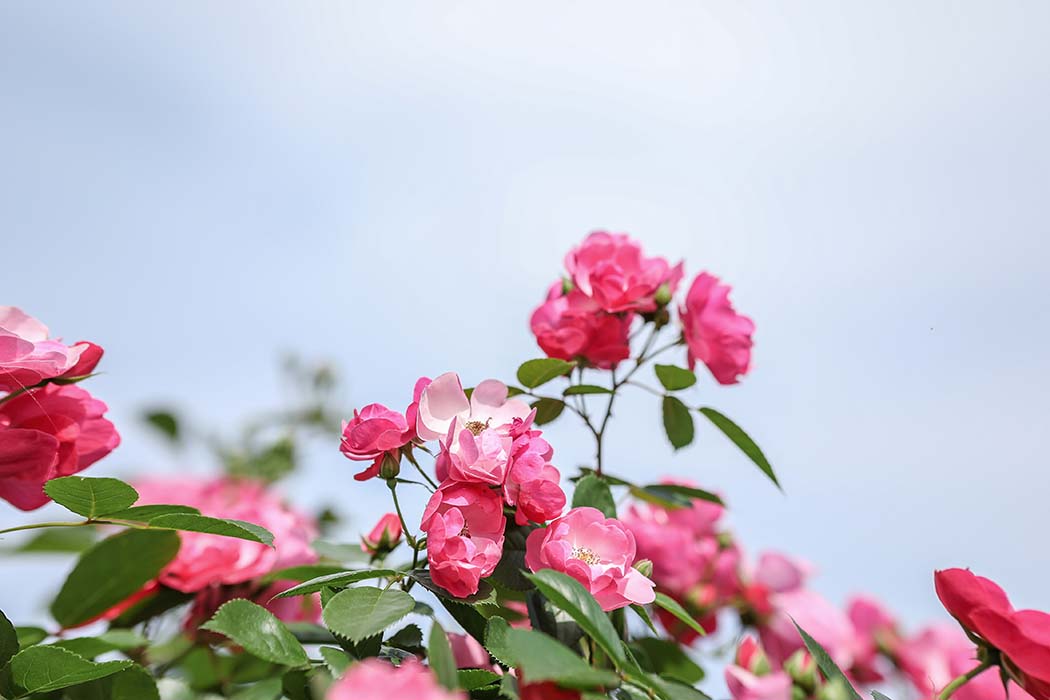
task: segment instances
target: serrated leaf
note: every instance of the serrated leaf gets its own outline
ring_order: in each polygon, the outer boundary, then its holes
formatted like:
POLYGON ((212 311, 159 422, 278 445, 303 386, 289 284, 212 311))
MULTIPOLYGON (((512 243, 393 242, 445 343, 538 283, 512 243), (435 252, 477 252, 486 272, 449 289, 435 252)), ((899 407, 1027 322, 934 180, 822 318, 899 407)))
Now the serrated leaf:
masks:
POLYGON ((578 481, 575 486, 572 502, 572 507, 592 507, 598 509, 608 518, 616 518, 616 507, 608 483, 605 479, 594 474, 588 474, 578 481))
POLYGON ((389 646, 412 652, 422 650, 423 646, 422 630, 416 624, 409 624, 396 632, 387 639, 385 643, 389 646))
POLYGON ((172 532, 141 530, 128 530, 103 540, 82 554, 51 606, 52 615, 63 627, 70 628, 84 623, 128 598, 156 576, 177 554, 180 542, 177 534, 172 532))
POLYGON ((542 594, 556 606, 568 614, 602 649, 619 668, 626 664, 626 658, 620 638, 611 622, 592 594, 575 579, 561 572, 550 569, 544 569, 527 576, 542 594))
POLYGON ((277 594, 274 598, 282 598, 306 595, 321 591, 326 588, 333 588, 344 587, 360 581, 376 578, 384 578, 406 576, 404 572, 391 569, 372 569, 357 571, 343 571, 316 577, 299 584, 277 594))
POLYGON ((456 665, 449 640, 443 628, 435 620, 429 633, 427 654, 428 662, 441 686, 449 690, 456 690, 458 686, 456 672, 456 665))
POLYGON ((517 376, 519 383, 526 388, 534 389, 558 377, 566 374, 575 367, 575 363, 553 358, 542 358, 527 361, 518 367, 517 376))
POLYGON ((14 626, 2 611, 0 611, 0 668, 19 651, 19 643, 18 634, 14 626))
POLYGON ((310 662, 302 645, 279 619, 263 607, 244 599, 235 599, 222 605, 202 628, 225 636, 258 658, 278 664, 295 668, 305 666, 310 662))
POLYGON ((664 396, 662 403, 662 415, 665 432, 673 447, 677 450, 688 445, 693 441, 694 433, 694 426, 692 416, 686 405, 674 396, 664 396))
POLYGON ((128 650, 145 647, 149 643, 146 638, 131 630, 112 629, 93 637, 80 637, 60 640, 50 645, 66 649, 86 658, 92 659, 102 654, 117 650, 128 650))
POLYGON ((556 640, 540 632, 511 628, 504 618, 494 617, 489 619, 485 637, 485 648, 506 666, 519 669, 523 678, 530 682, 550 681, 569 688, 585 689, 602 687, 611 688, 619 686, 619 676, 609 671, 592 668, 582 659, 556 640))
POLYGON ((792 622, 799 633, 808 651, 813 657, 824 676, 830 682, 841 682, 853 700, 862 700, 860 696, 839 667, 835 663, 825 649, 811 636, 795 622, 792 617, 792 622))
POLYGON ((576 395, 609 394, 613 393, 609 388, 596 385, 581 384, 579 385, 573 385, 565 389, 563 396, 576 395))
POLYGON ((152 505, 133 506, 122 510, 107 514, 106 520, 123 520, 147 523, 152 519, 162 515, 175 514, 191 514, 200 515, 200 511, 193 507, 181 505, 156 504, 152 505))
POLYGON ((547 424, 557 419, 561 414, 565 407, 565 403, 557 399, 544 397, 532 403, 531 407, 537 411, 534 420, 534 424, 538 426, 547 424))
POLYGON ((466 691, 470 691, 497 685, 500 683, 502 676, 491 671, 480 669, 462 669, 457 671, 457 681, 460 688, 466 691))
POLYGON ((321 646, 319 651, 326 665, 336 678, 340 677, 350 665, 353 662, 343 650, 333 647, 321 646))
POLYGON ((125 482, 112 478, 67 476, 48 481, 44 486, 45 493, 54 501, 71 511, 89 519, 93 519, 127 508, 135 503, 139 496, 136 490, 125 482))
POLYGON ((663 593, 657 592, 654 604, 668 612, 685 624, 701 636, 706 636, 706 632, 702 626, 674 599, 663 593))
POLYGON ((653 368, 658 379, 665 389, 669 391, 675 391, 684 389, 692 386, 696 383, 697 379, 694 373, 687 369, 671 365, 656 364, 653 368))
POLYGON ((759 447, 750 437, 747 433, 734 422, 723 414, 712 408, 703 407, 698 410, 706 417, 748 457, 777 487, 782 489, 772 467, 759 447))
POLYGON ((33 646, 18 653, 10 661, 10 669, 14 684, 28 693, 48 692, 106 677, 132 667, 132 661, 112 661, 101 663, 95 663, 67 650, 51 646, 33 646))
POLYGON ((273 535, 266 529, 253 523, 239 520, 217 518, 187 513, 173 513, 152 518, 148 524, 151 529, 163 529, 196 532, 236 538, 260 543, 272 547, 273 535))
POLYGON ((415 601, 408 593, 394 589, 383 590, 372 587, 358 587, 344 590, 338 593, 325 605, 322 616, 327 627, 332 631, 352 641, 357 642, 382 631, 402 618, 413 610, 415 601))

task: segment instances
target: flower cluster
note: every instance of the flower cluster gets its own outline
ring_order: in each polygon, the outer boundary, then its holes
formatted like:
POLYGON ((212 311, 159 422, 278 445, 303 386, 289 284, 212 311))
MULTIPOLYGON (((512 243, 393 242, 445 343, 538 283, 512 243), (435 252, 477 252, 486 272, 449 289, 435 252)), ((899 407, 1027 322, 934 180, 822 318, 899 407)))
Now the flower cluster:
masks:
POLYGON ((0 392, 8 392, 0 397, 0 497, 23 511, 39 508, 50 500, 42 488, 48 480, 81 472, 119 446, 120 438, 112 423, 104 417, 107 406, 73 383, 91 374, 102 357, 103 351, 98 345, 82 341, 70 346, 50 337, 44 324, 14 307, 2 306, 0 310, 0 392))

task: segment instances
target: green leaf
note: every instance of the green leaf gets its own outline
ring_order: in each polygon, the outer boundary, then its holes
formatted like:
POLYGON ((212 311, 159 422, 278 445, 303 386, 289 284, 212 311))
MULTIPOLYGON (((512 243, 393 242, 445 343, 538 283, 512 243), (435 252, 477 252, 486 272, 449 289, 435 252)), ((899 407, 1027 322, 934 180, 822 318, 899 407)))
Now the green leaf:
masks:
POLYGON ((409 624, 404 627, 393 634, 385 642, 386 645, 414 653, 416 653, 423 650, 423 640, 421 628, 414 624, 409 624))
POLYGON ((532 359, 520 365, 517 371, 517 377, 521 385, 530 389, 534 389, 558 377, 565 375, 575 367, 575 363, 553 358, 532 359))
POLYGON ((185 513, 172 513, 153 518, 148 522, 150 529, 164 529, 197 532, 237 538, 261 543, 272 547, 273 535, 269 531, 255 524, 244 521, 231 519, 223 519, 200 515, 185 513))
POLYGON ((632 604, 630 607, 654 634, 659 634, 648 612, 644 606, 636 604, 632 604))
POLYGON ((322 576, 346 572, 344 566, 333 564, 305 564, 272 571, 261 578, 260 583, 271 583, 275 581, 291 581, 304 582, 322 576))
POLYGON ((180 542, 176 533, 145 530, 127 530, 103 540, 82 554, 51 606, 52 615, 63 627, 70 628, 86 622, 128 598, 156 576, 177 554, 180 542))
POLYGON ((682 683, 672 678, 662 678, 653 674, 648 674, 647 679, 651 687, 665 700, 712 700, 706 694, 688 685, 682 683))
POLYGON ((506 526, 502 555, 491 577, 494 584, 516 591, 527 591, 533 589, 533 584, 523 575, 526 569, 525 556, 527 537, 536 527, 528 524, 519 526, 511 522, 506 526))
POLYGON ((319 651, 327 667, 336 678, 340 677, 350 665, 352 661, 346 653, 342 649, 338 649, 334 647, 322 646, 319 651))
POLYGON ((857 692, 844 674, 834 662, 825 649, 812 637, 796 623, 792 617, 792 622, 798 631, 807 649, 813 657, 824 676, 830 682, 841 682, 853 700, 861 700, 861 696, 857 692))
POLYGON ((614 393, 608 388, 596 385, 581 384, 579 385, 573 385, 565 389, 563 396, 576 395, 607 394, 614 393))
POLYGON ((39 627, 31 626, 20 626, 15 628, 17 637, 18 644, 20 649, 24 649, 37 644, 45 640, 48 636, 47 631, 39 627))
POLYGON ((487 670, 481 669, 462 669, 457 672, 457 678, 458 686, 464 690, 470 691, 497 685, 500 683, 502 676, 487 670))
POLYGON ((19 643, 18 634, 14 626, 2 611, 0 611, 0 668, 12 657, 19 651, 19 643))
POLYGON ((556 606, 571 616, 576 622, 603 650, 618 667, 622 667, 627 661, 620 638, 610 620, 592 594, 573 578, 561 572, 550 569, 544 569, 532 574, 526 574, 540 592, 556 606))
POLYGON ((574 491, 572 501, 572 507, 592 507, 598 509, 608 518, 616 518, 616 507, 607 480, 594 474, 588 474, 577 482, 574 491))
POLYGON ((111 661, 103 663, 95 663, 67 650, 51 646, 33 646, 18 653, 10 660, 10 669, 14 684, 28 693, 48 692, 106 677, 132 667, 132 661, 111 661))
POLYGON ((235 599, 222 605, 202 628, 224 635, 253 655, 276 664, 292 667, 302 667, 308 665, 309 660, 303 647, 285 625, 266 609, 245 599, 235 599))
POLYGON ((874 700, 890 700, 890 698, 882 693, 876 690, 872 690, 871 693, 874 700))
POLYGON ((361 548, 360 543, 335 543, 322 540, 316 540, 311 543, 311 547, 321 558, 344 563, 368 562, 369 556, 361 548))
POLYGON ((458 686, 456 672, 456 665, 449 640, 443 628, 438 623, 434 621, 429 634, 427 655, 430 667, 434 672, 440 685, 449 690, 456 690, 458 686))
POLYGON ((159 693, 153 677, 143 668, 139 666, 133 666, 113 675, 69 688, 65 693, 70 700, 159 700, 159 693))
POLYGON ((157 430, 168 439, 173 442, 178 442, 180 437, 180 429, 179 422, 174 413, 164 410, 155 410, 145 413, 143 417, 146 422, 157 430))
POLYGON ((486 626, 488 619, 479 612, 478 608, 472 605, 453 602, 454 599, 438 596, 439 602, 456 622, 462 627, 464 631, 480 643, 484 642, 486 626))
POLYGON ((322 616, 327 627, 332 631, 352 641, 357 642, 380 632, 402 618, 413 610, 415 601, 407 592, 393 589, 383 590, 372 587, 356 587, 339 592, 325 605, 322 616))
POLYGON ((724 415, 712 408, 703 407, 698 410, 706 417, 755 463, 778 488, 782 488, 776 476, 772 467, 759 447, 737 424, 724 415))
POLYGON ((90 547, 95 541, 95 527, 61 527, 45 529, 18 547, 14 551, 18 553, 34 554, 39 553, 79 553, 90 547))
POLYGON ((584 660, 553 638, 536 631, 511 628, 505 619, 497 616, 489 619, 485 637, 485 648, 506 666, 520 669, 521 676, 531 682, 551 681, 565 687, 583 689, 604 687, 613 688, 620 684, 618 676, 610 671, 592 668, 584 660))
POLYGON ((175 514, 200 514, 199 510, 190 506, 158 504, 156 505, 149 505, 135 506, 122 510, 107 514, 107 520, 123 520, 147 523, 152 519, 162 515, 175 514))
POLYGON ((545 397, 536 401, 530 406, 536 410, 536 415, 534 419, 534 424, 538 426, 547 424, 557 419, 561 414, 565 407, 565 403, 561 400, 545 397))
POLYGON ((301 583, 277 594, 274 598, 282 598, 306 595, 321 591, 326 588, 333 588, 344 587, 360 581, 376 578, 387 578, 405 576, 404 572, 391 569, 372 569, 359 571, 344 571, 320 576, 301 583))
POLYGON ((44 486, 45 493, 53 500, 73 512, 90 519, 95 519, 101 516, 128 508, 138 500, 138 494, 133 487, 118 479, 74 476, 67 476, 48 481, 44 486))
POLYGON ((677 601, 663 593, 657 592, 654 604, 668 612, 702 636, 706 636, 706 631, 677 601))
POLYGON ((690 370, 672 365, 656 364, 654 368, 656 376, 665 389, 669 391, 675 391, 684 389, 692 386, 696 383, 697 379, 694 373, 690 370))
POLYGON ((664 396, 662 403, 663 422, 666 434, 673 447, 677 450, 688 445, 693 441, 694 433, 694 426, 692 417, 688 409, 682 401, 672 396, 664 396))
POLYGON ((722 499, 717 495, 702 489, 676 484, 653 484, 642 487, 647 493, 683 507, 689 507, 693 498, 724 506, 722 499))
POLYGON ((657 638, 640 638, 630 644, 645 669, 666 677, 670 677, 691 685, 697 683, 703 679, 705 674, 702 668, 692 661, 677 643, 657 638))
POLYGON ((279 700, 282 696, 282 680, 279 678, 269 678, 255 683, 249 687, 240 690, 232 696, 230 700, 279 700))
POLYGON ((132 630, 111 629, 95 637, 82 637, 60 640, 50 645, 66 649, 86 658, 92 659, 102 654, 117 650, 129 650, 146 647, 149 643, 147 639, 132 630))

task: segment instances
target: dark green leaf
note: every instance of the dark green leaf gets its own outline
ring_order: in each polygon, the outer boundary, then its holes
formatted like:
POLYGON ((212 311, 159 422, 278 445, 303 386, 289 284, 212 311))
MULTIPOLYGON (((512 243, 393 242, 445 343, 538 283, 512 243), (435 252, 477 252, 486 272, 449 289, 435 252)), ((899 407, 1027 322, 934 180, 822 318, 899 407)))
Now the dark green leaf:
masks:
POLYGON ((464 630, 468 634, 480 643, 484 641, 487 620, 473 605, 454 602, 454 599, 438 596, 439 602, 451 616, 464 630))
POLYGON ((469 691, 480 689, 499 684, 501 676, 488 670, 478 669, 462 669, 457 672, 457 676, 458 686, 464 690, 469 691))
POLYGON ((337 678, 341 676, 350 665, 352 661, 349 657, 343 650, 332 647, 323 646, 318 649, 321 655, 332 674, 337 678))
POLYGON ((631 643, 632 647, 645 669, 666 677, 670 677, 691 685, 700 682, 704 677, 704 670, 689 658, 678 644, 666 640, 655 638, 640 638, 631 643))
POLYGON ((575 367, 575 363, 553 358, 541 358, 527 361, 518 367, 517 374, 518 381, 526 388, 533 389, 569 372, 575 367))
POLYGON ((316 577, 299 584, 279 593, 275 598, 282 598, 306 595, 321 591, 326 588, 335 588, 344 587, 357 582, 369 579, 398 577, 406 575, 402 572, 390 569, 371 569, 359 571, 345 571, 333 573, 316 577))
POLYGON ((697 379, 694 373, 687 369, 671 365, 656 364, 654 368, 656 376, 665 389, 669 391, 674 391, 684 389, 692 386, 696 383, 697 379))
POLYGON ((10 621, 2 611, 0 611, 0 667, 7 663, 7 661, 17 653, 19 649, 19 644, 18 633, 10 621))
POLYGON ((559 608, 570 615, 576 622, 603 650, 615 663, 620 668, 626 661, 620 638, 612 624, 592 594, 573 578, 561 572, 550 569, 544 569, 528 576, 543 595, 559 608))
POLYGON ((688 626, 699 635, 706 636, 706 631, 677 601, 663 593, 656 593, 655 604, 669 613, 688 626))
POLYGON ((159 700, 159 693, 153 677, 144 669, 138 666, 133 666, 113 675, 69 688, 65 693, 70 700, 159 700))
POLYGON ((20 688, 29 693, 46 692, 71 686, 106 677, 132 667, 132 661, 111 661, 103 663, 95 663, 67 650, 51 646, 34 646, 20 652, 11 659, 10 666, 13 682, 20 688))
POLYGON ((457 690, 456 664, 448 638, 444 630, 438 623, 434 621, 429 634, 427 655, 429 664, 440 684, 448 690, 457 690))
POLYGON ((303 647, 282 622, 266 609, 245 599, 235 599, 222 605, 202 628, 224 635, 253 655, 276 664, 292 667, 300 667, 308 664, 309 660, 303 647))
POLYGON ((757 444, 733 421, 713 408, 703 407, 698 410, 706 417, 749 457, 767 476, 779 489, 781 487, 772 467, 757 444))
POLYGON ((273 571, 261 578, 260 583, 271 583, 275 581, 291 581, 304 582, 322 576, 345 572, 345 568, 335 564, 306 564, 273 571))
POLYGON ((688 685, 682 683, 672 678, 662 678, 653 674, 648 674, 647 677, 650 687, 654 688, 661 697, 665 700, 712 700, 706 694, 688 685))
POLYGON ((572 502, 572 508, 588 506, 598 509, 608 518, 616 518, 616 507, 608 483, 605 479, 594 474, 588 474, 578 481, 574 490, 572 502))
POLYGON ((323 618, 326 625, 333 632, 356 642, 378 633, 399 620, 412 611, 414 607, 414 600, 408 593, 394 589, 383 590, 371 587, 358 587, 344 590, 335 595, 324 607, 323 618))
POLYGON ((662 403, 663 422, 666 434, 673 447, 677 450, 688 445, 693 441, 694 433, 693 419, 687 407, 678 398, 671 396, 664 396, 662 403))
POLYGON ((536 410, 536 415, 534 419, 534 424, 538 426, 547 424, 557 419, 561 414, 565 407, 565 403, 561 400, 550 398, 541 398, 530 405, 536 410))
POLYGON ((531 525, 519 526, 511 522, 506 526, 502 556, 492 576, 493 581, 503 587, 516 591, 525 591, 533 589, 533 584, 523 575, 526 568, 525 559, 525 553, 527 537, 536 528, 531 525))
POLYGON ((596 385, 580 384, 582 385, 573 385, 565 389, 563 395, 567 396, 572 395, 610 394, 613 392, 608 388, 596 385))
POLYGON ((61 527, 44 530, 18 547, 15 551, 19 553, 79 553, 90 547, 95 541, 95 527, 61 527))
POLYGON ((153 618, 188 602, 194 598, 192 594, 185 593, 162 586, 153 593, 146 596, 122 612, 112 623, 115 627, 130 627, 153 618))
POLYGON ((619 677, 610 671, 591 668, 584 660, 553 638, 536 631, 511 628, 504 618, 494 617, 489 619, 485 639, 485 648, 506 666, 519 669, 523 678, 530 682, 552 681, 566 687, 579 689, 603 687, 611 688, 619 685, 619 677))
POLYGON ((793 623, 798 631, 807 649, 813 657, 824 676, 830 682, 841 682, 853 700, 861 700, 860 696, 824 648, 792 619, 793 623))
POLYGON ((632 604, 630 607, 654 634, 658 633, 658 632, 648 612, 644 606, 636 604, 632 604))
POLYGON ((385 643, 389 646, 416 653, 423 649, 423 641, 421 628, 414 624, 409 624, 396 632, 387 639, 385 643))
POLYGON ((721 498, 717 495, 702 489, 676 484, 654 484, 643 487, 651 495, 655 495, 672 502, 677 502, 684 507, 691 505, 691 500, 696 499, 725 506, 721 498))
POLYGON ((107 514, 106 520, 123 520, 147 523, 152 519, 162 515, 175 514, 200 514, 199 510, 190 506, 158 504, 156 505, 149 505, 135 506, 122 510, 107 514))
POLYGON ((175 415, 171 412, 163 410, 154 410, 146 413, 143 417, 148 424, 156 429, 169 440, 173 442, 178 442, 180 435, 179 422, 175 415))
POLYGON ((189 531, 237 538, 261 543, 272 547, 273 535, 269 531, 255 524, 244 521, 231 519, 223 519, 200 515, 185 513, 173 513, 152 518, 148 523, 150 528, 189 531))
POLYGON ((268 678, 255 683, 249 687, 242 689, 232 696, 230 700, 279 700, 282 696, 282 680, 279 678, 268 678))
POLYGON ((51 606, 51 611, 57 622, 68 628, 84 623, 138 592, 145 584, 157 576, 161 569, 174 558, 179 548, 180 541, 176 533, 145 530, 128 530, 101 541, 82 555, 51 606))
POLYGON ((29 626, 20 626, 15 628, 16 630, 18 644, 20 649, 24 649, 37 644, 45 640, 48 636, 47 631, 39 627, 29 626))
POLYGON ((138 494, 133 487, 118 479, 91 477, 67 476, 48 481, 44 486, 45 493, 57 503, 76 513, 92 519, 128 508, 138 499, 138 494))
POLYGON ((891 700, 889 697, 880 692, 876 690, 872 690, 871 693, 874 699, 875 700, 891 700))

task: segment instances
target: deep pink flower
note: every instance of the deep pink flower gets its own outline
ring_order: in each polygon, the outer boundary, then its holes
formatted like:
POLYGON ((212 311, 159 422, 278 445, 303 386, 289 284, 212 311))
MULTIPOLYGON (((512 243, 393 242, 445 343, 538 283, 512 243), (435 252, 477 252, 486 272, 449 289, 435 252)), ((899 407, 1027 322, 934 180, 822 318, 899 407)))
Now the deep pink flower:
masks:
POLYGON ((347 670, 344 676, 333 684, 327 693, 326 700, 466 700, 467 695, 460 691, 449 691, 439 686, 431 671, 415 660, 409 660, 396 667, 378 658, 370 658, 355 663, 347 670))
POLYGON ((349 459, 355 461, 372 461, 371 465, 353 477, 360 482, 379 475, 384 460, 400 461, 401 449, 416 439, 416 426, 419 402, 423 391, 430 383, 430 378, 422 377, 415 384, 412 402, 403 415, 380 404, 370 404, 359 410, 355 410, 351 421, 344 421, 340 450, 349 459))
POLYGON ((475 434, 471 429, 464 428, 456 435, 449 435, 447 440, 443 441, 441 451, 436 468, 436 474, 440 480, 450 479, 461 482, 478 483, 494 486, 501 486, 506 478, 511 453, 513 438, 504 430, 486 428, 475 434))
POLYGON ((548 681, 537 683, 528 683, 524 678, 519 675, 520 687, 519 694, 520 700, 579 700, 582 696, 581 692, 577 690, 562 688, 556 684, 548 681))
POLYGON ((508 504, 515 507, 515 521, 520 526, 529 521, 543 523, 560 515, 566 503, 566 496, 560 485, 560 472, 549 462, 553 455, 553 449, 541 436, 541 431, 532 429, 532 421, 536 412, 532 412, 524 420, 515 418, 510 431, 513 438, 512 458, 503 488, 504 498, 508 504))
POLYGON ((853 668, 847 670, 857 682, 869 684, 883 680, 884 675, 880 666, 880 654, 893 655, 900 642, 896 618, 877 600, 867 596, 855 596, 847 604, 847 614, 854 628, 857 643, 853 668))
POLYGON ((725 668, 725 678, 731 697, 735 700, 790 700, 792 693, 792 681, 789 675, 781 670, 772 670, 763 651, 754 638, 748 635, 740 642, 734 662, 725 668))
POLYGON ((564 295, 561 282, 557 282, 550 289, 546 301, 535 310, 530 319, 530 327, 539 345, 549 357, 567 360, 583 359, 593 366, 609 370, 630 356, 629 334, 633 316, 630 312, 611 314, 601 309, 598 303, 577 289, 564 295))
POLYGON ((580 245, 569 252, 565 259, 565 265, 575 287, 592 299, 606 312, 636 311, 647 312, 657 309, 655 296, 661 285, 667 285, 669 296, 673 294, 682 276, 682 264, 671 267, 665 258, 644 258, 640 245, 625 234, 612 234, 604 232, 593 232, 580 245))
POLYGON ((49 384, 41 388, 22 394, 0 404, 0 496, 22 510, 31 510, 46 504, 50 500, 43 491, 43 484, 50 479, 78 473, 108 454, 120 444, 120 437, 111 422, 103 417, 107 409, 106 405, 78 386, 49 384))
POLYGON ((492 574, 501 557, 506 520, 503 514, 503 505, 499 494, 488 487, 481 484, 446 482, 432 495, 424 511, 421 528, 427 535, 427 554, 433 581, 457 597, 465 597, 477 593, 481 579, 492 574))
POLYGON ((486 428, 498 429, 510 425, 515 418, 525 418, 531 411, 530 407, 520 399, 508 398, 508 387, 498 380, 490 379, 478 384, 468 399, 457 374, 449 372, 439 376, 422 390, 419 401, 416 426, 419 437, 425 440, 446 440, 450 434, 456 438, 464 428, 476 435, 486 428))
POLYGON ((273 547, 246 540, 194 532, 180 532, 181 546, 174 560, 163 569, 159 577, 162 584, 183 592, 197 592, 209 586, 241 583, 258 578, 278 569, 316 562, 317 556, 309 544, 317 537, 317 528, 311 519, 291 509, 265 490, 263 484, 249 480, 173 478, 144 480, 134 483, 140 495, 139 504, 164 504, 173 502, 198 508, 203 515, 252 522, 269 530, 274 536, 273 547))
POLYGON ((737 313, 728 298, 731 288, 727 285, 720 284, 718 278, 706 273, 700 273, 693 282, 679 313, 683 326, 683 336, 687 345, 690 367, 694 367, 697 361, 703 362, 720 384, 734 384, 749 370, 754 323, 747 317, 737 313))
POLYGON ((49 330, 44 324, 15 307, 0 306, 0 391, 13 391, 30 387, 44 380, 59 377, 74 377, 90 374, 102 356, 102 349, 95 344, 82 341, 70 347, 58 340, 48 340, 49 330))
POLYGON ((457 669, 493 669, 493 664, 488 653, 481 644, 470 635, 451 632, 447 634, 457 669))
POLYGON ((399 516, 395 513, 385 513, 380 519, 367 536, 362 538, 362 550, 373 556, 390 552, 400 543, 403 532, 399 516))
POLYGON ((649 604, 655 599, 653 582, 632 567, 636 557, 636 545, 633 534, 618 520, 606 517, 596 508, 582 507, 573 509, 550 523, 547 527, 534 530, 528 537, 526 543, 526 565, 534 572, 547 568, 558 570, 572 576, 591 592, 604 610, 608 611, 634 604, 649 604))

